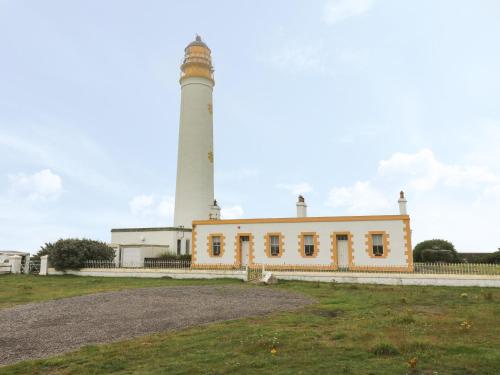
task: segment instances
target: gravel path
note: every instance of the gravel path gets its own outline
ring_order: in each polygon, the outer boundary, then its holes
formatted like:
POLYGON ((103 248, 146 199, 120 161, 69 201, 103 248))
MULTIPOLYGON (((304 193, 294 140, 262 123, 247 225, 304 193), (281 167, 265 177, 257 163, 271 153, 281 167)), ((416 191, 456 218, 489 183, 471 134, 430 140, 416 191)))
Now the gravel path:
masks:
POLYGON ((310 298, 295 293, 276 290, 271 288, 238 286, 190 286, 135 289, 74 297, 39 303, 33 303, 0 310, 0 366, 23 360, 41 358, 74 350, 86 344, 111 342, 146 334, 196 325, 297 308, 313 302, 310 298))

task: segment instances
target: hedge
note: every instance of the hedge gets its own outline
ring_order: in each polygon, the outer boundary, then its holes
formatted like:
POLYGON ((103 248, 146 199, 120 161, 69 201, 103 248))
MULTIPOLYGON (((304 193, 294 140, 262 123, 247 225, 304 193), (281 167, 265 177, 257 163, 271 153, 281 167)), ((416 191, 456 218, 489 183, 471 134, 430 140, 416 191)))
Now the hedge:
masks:
POLYGON ((112 261, 115 257, 115 250, 103 242, 87 239, 60 239, 54 243, 46 243, 37 254, 37 256, 45 255, 49 255, 50 264, 57 270, 63 271, 68 269, 77 270, 84 267, 86 261, 91 260, 103 260, 112 261))
POLYGON ((434 239, 421 242, 415 246, 413 252, 413 256, 414 262, 432 262, 443 261, 451 263, 461 263, 462 261, 454 247, 454 246, 451 242, 441 239, 434 239), (439 254, 437 253, 444 250, 445 254, 439 254), (431 259, 440 259, 438 260, 429 260, 431 259), (424 251, 426 255, 423 255, 424 251))

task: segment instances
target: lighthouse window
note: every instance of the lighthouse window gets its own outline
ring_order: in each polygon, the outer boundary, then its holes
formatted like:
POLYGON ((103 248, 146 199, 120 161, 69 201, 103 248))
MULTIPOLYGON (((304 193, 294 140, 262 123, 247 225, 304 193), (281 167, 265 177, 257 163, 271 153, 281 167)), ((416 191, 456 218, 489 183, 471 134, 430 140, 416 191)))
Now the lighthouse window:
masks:
POLYGON ((212 239, 212 255, 216 256, 220 256, 221 252, 221 237, 219 236, 213 236, 212 239))
POLYGON ((307 256, 313 256, 314 254, 315 249, 314 248, 314 240, 313 235, 305 235, 304 238, 304 254, 307 256))
POLYGON ((372 245, 373 255, 378 256, 383 256, 384 253, 383 236, 382 234, 373 234, 372 237, 372 245))
POLYGON ((278 256, 280 252, 280 239, 278 235, 271 235, 269 236, 270 246, 270 252, 271 256, 278 256))

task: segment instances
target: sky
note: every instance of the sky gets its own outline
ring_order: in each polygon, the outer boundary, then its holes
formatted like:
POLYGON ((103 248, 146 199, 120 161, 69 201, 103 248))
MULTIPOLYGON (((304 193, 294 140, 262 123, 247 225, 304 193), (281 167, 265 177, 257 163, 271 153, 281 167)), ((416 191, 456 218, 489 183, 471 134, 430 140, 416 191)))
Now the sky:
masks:
POLYGON ((443 238, 453 242, 459 251, 496 251, 500 243, 500 1, 419 0, 227 1, 33 0, 0 0, 0 237, 0 249, 37 251, 44 243, 67 237, 82 237, 110 241, 110 228, 172 225, 173 217, 180 101, 179 68, 185 47, 199 33, 212 51, 216 85, 214 89, 214 133, 215 193, 225 218, 294 217, 297 194, 305 195, 309 216, 397 214, 399 190, 406 191, 414 244, 426 239, 443 238))

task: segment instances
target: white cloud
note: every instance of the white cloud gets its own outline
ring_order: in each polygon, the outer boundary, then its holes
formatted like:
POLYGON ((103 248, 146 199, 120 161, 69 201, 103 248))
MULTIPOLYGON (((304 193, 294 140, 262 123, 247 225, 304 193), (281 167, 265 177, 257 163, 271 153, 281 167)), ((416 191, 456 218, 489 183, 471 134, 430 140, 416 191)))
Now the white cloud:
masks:
POLYGON ((243 216, 244 212, 243 208, 238 205, 237 205, 221 209, 221 218, 224 219, 235 219, 240 218, 243 216))
POLYGON ((158 197, 151 195, 138 195, 133 198, 129 203, 129 207, 133 215, 144 217, 152 216, 153 217, 165 218, 169 218, 173 217, 174 209, 174 198, 170 196, 158 197))
POLYGON ((381 210, 385 210, 391 206, 382 192, 373 186, 370 181, 357 181, 354 185, 346 187, 336 187, 330 190, 328 198, 325 204, 326 206, 334 208, 344 208, 351 214, 368 214, 375 213, 381 210))
POLYGON ((173 217, 175 206, 175 199, 172 197, 169 196, 161 198, 161 199, 157 207, 157 212, 159 216, 166 217, 173 217))
POLYGON ((60 124, 54 118, 49 121, 45 121, 32 126, 18 126, 23 130, 16 134, 11 134, 6 125, 2 128, 0 123, 0 156, 6 158, 15 155, 15 161, 26 161, 38 167, 47 167, 59 171, 69 180, 76 181, 82 185, 89 186, 99 191, 104 191, 118 194, 124 190, 124 184, 119 183, 115 175, 116 166, 115 161, 108 154, 106 148, 74 126, 67 126, 60 124))
POLYGON ((62 180, 60 176, 54 173, 49 169, 45 169, 30 175, 22 173, 15 175, 9 175, 8 177, 11 189, 14 193, 27 196, 31 200, 50 200, 57 199, 62 191, 62 180))
POLYGON ((373 4, 373 0, 331 0, 326 3, 324 9, 323 20, 328 24, 334 24, 351 17, 360 15, 368 11, 372 8, 373 4))
POLYGON ((302 183, 294 184, 277 184, 276 187, 280 189, 288 190, 291 194, 296 195, 308 193, 313 191, 313 187, 308 183, 306 182, 300 182, 302 183))
POLYGON ((356 182, 353 186, 334 187, 330 192, 326 205, 348 214, 397 213, 397 191, 402 188, 407 192, 408 208, 412 221, 413 240, 414 244, 429 238, 444 238, 454 242, 458 249, 464 251, 491 251, 498 247, 498 239, 497 218, 500 207, 500 175, 493 172, 490 164, 482 164, 469 159, 468 163, 450 164, 440 161, 430 149, 424 149, 414 153, 395 153, 385 160, 380 160, 378 171, 370 180, 356 182))
POLYGON ((324 71, 324 61, 321 54, 323 50, 320 45, 316 44, 317 45, 307 44, 302 45, 292 42, 288 42, 273 52, 269 59, 269 62, 276 67, 280 69, 285 69, 293 72, 314 71, 324 71))
POLYGON ((408 184, 412 189, 424 191, 435 188, 438 183, 442 183, 447 186, 452 187, 478 187, 489 184, 500 183, 500 176, 494 174, 487 166, 446 164, 437 160, 433 152, 428 149, 423 149, 414 154, 402 153, 399 152, 392 155, 389 159, 380 161, 378 170, 380 175, 385 176, 390 175, 399 177, 403 180, 408 180, 408 184))
POLYGON ((496 185, 494 185, 486 187, 483 192, 482 196, 479 199, 477 203, 486 202, 496 203, 496 202, 500 203, 500 184, 496 185))
POLYGON ((151 213, 154 202, 154 199, 152 195, 140 195, 135 197, 129 202, 129 206, 133 215, 146 215, 151 213))

